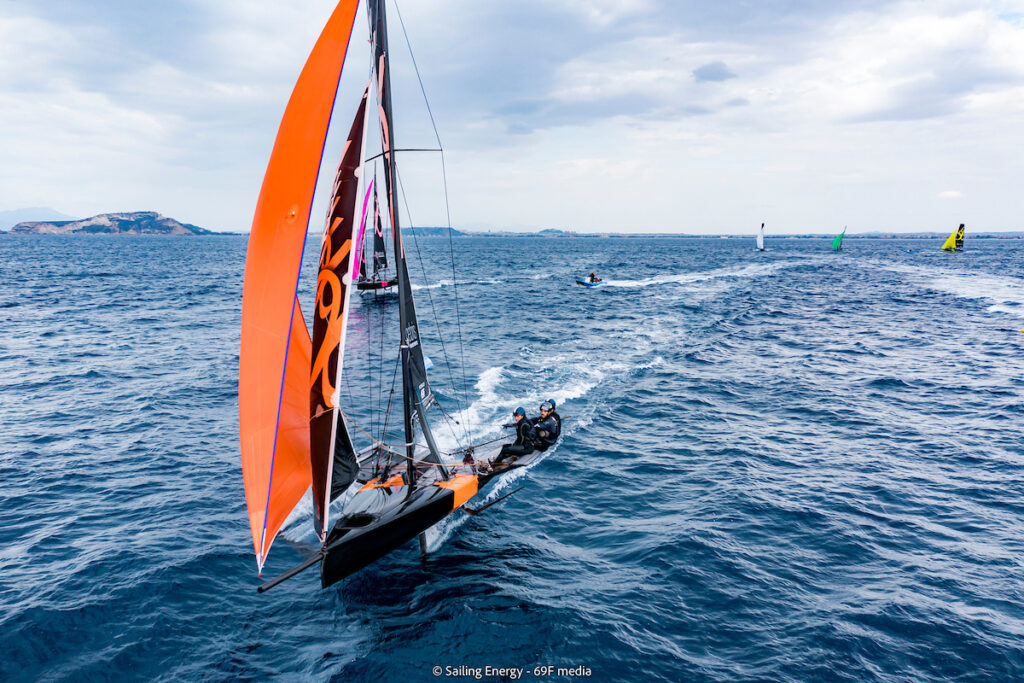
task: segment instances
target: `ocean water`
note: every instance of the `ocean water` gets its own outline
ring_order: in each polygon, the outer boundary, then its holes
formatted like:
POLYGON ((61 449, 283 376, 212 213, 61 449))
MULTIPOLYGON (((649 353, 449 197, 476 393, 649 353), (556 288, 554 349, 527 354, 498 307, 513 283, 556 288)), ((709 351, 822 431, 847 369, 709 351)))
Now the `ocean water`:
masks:
MULTIPOLYGON (((564 440, 534 467, 486 494, 488 501, 518 485, 525 488, 478 516, 456 515, 432 531, 426 560, 413 542, 326 591, 312 570, 260 596, 242 491, 237 434, 237 349, 246 238, 0 236, 0 680, 475 680, 476 667, 522 667, 527 680, 685 681, 878 681, 1022 680, 1024 672, 1024 242, 969 239, 964 253, 942 254, 937 242, 848 239, 843 253, 830 253, 828 240, 768 240, 769 251, 755 253, 752 240, 459 238, 453 272, 447 239, 421 238, 410 246, 410 263, 434 387, 458 427, 435 427, 444 445, 499 436, 510 409, 554 397, 566 419, 564 440), (592 291, 572 283, 593 269, 609 282, 592 291), (575 667, 574 675, 547 675, 542 666, 575 667)), ((301 509, 270 553, 267 577, 301 562, 312 537, 301 509)), ((356 303, 349 345, 357 354, 371 330, 390 305, 356 303)))

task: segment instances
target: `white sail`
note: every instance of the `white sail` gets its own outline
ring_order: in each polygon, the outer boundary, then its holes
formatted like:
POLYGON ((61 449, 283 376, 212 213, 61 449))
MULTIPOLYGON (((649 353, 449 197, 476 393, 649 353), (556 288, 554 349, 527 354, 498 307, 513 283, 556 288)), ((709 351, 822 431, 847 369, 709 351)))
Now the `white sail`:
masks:
POLYGON ((765 250, 764 243, 764 235, 765 225, 766 224, 762 223, 761 227, 756 239, 757 248, 760 252, 765 250))

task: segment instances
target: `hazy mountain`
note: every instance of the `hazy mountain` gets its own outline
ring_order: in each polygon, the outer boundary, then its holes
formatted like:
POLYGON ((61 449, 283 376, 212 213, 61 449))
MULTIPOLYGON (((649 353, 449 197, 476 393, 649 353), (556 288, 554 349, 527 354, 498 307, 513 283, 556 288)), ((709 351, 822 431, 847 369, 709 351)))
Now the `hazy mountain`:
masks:
POLYGON ((124 212, 103 214, 82 220, 60 221, 38 221, 22 222, 14 226, 10 232, 17 234, 147 234, 170 235, 191 235, 214 234, 210 231, 191 224, 184 224, 155 212, 124 212))
POLYGON ((6 211, 0 211, 0 230, 7 230, 18 223, 31 221, 35 222, 40 221, 62 221, 75 220, 75 217, 67 215, 47 207, 30 207, 6 211))

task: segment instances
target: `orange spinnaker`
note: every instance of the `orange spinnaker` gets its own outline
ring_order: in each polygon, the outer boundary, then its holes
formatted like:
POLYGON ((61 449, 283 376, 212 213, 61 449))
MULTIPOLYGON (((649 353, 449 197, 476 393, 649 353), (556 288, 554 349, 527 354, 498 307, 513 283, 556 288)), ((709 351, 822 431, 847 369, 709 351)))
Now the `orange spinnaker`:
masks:
POLYGON ((309 453, 309 376, 311 345, 308 330, 296 301, 299 269, 326 134, 359 0, 341 0, 326 24, 298 79, 281 122, 259 196, 248 245, 243 292, 239 376, 239 425, 244 486, 258 566, 262 567, 275 536, 312 481, 309 453))

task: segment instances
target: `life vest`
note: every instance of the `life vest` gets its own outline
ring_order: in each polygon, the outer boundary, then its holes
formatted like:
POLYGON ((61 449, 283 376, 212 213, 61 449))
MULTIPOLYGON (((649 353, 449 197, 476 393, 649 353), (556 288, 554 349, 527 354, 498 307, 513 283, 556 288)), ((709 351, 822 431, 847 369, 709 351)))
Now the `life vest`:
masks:
MULTIPOLYGON (((556 442, 560 435, 561 431, 561 419, 557 412, 552 412, 551 417, 555 423, 555 430, 545 437, 538 434, 536 437, 536 448, 542 451, 546 450, 556 442)), ((535 427, 542 421, 538 420, 535 427)))

